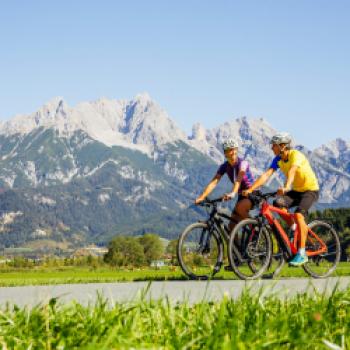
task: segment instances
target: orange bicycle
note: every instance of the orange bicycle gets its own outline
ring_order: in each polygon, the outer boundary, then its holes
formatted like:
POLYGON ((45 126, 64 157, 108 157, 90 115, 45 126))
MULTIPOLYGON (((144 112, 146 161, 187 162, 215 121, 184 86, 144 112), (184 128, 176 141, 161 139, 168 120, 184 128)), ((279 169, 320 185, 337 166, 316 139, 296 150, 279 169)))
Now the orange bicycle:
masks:
MULTIPOLYGON (((262 264, 258 265, 254 263, 257 259, 266 259, 264 250, 259 249, 260 243, 260 235, 264 238, 263 244, 266 245, 266 232, 271 240, 271 246, 273 250, 270 256, 270 262, 269 266, 276 265, 272 277, 276 277, 281 270, 285 262, 291 260, 298 250, 299 228, 295 230, 290 238, 280 223, 279 218, 286 220, 293 218, 295 214, 269 204, 268 199, 272 197, 276 196, 276 192, 262 194, 258 192, 248 196, 253 203, 259 206, 260 212, 256 218, 250 218, 243 220, 236 225, 230 236, 228 252, 229 260, 232 267, 237 276, 242 279, 254 279, 262 276, 268 267, 262 264), (243 242, 239 246, 236 242, 243 242)), ((322 220, 314 220, 308 226, 308 232, 306 244, 306 251, 309 261, 302 266, 307 274, 315 278, 321 278, 326 277, 333 273, 340 259, 341 251, 339 237, 331 224, 322 220)))

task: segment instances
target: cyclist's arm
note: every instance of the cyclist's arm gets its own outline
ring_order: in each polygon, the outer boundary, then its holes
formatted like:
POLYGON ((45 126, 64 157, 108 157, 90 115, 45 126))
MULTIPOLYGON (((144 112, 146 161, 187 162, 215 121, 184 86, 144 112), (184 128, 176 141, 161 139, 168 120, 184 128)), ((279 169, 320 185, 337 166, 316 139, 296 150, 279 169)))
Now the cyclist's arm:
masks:
POLYGON ((217 174, 216 174, 204 190, 203 192, 195 201, 196 204, 199 203, 205 199, 214 189, 216 187, 222 176, 223 175, 217 174))
POLYGON ((245 174, 245 171, 242 170, 238 172, 237 178, 233 185, 232 191, 230 193, 226 193, 224 196, 224 200, 226 200, 233 199, 236 195, 237 194, 239 189, 241 185, 241 183, 245 174))
POLYGON ((275 171, 273 168, 270 168, 259 177, 252 185, 248 190, 244 191, 243 192, 244 195, 251 193, 266 183, 267 181, 272 175, 275 171))
POLYGON ((245 171, 241 170, 243 171, 239 171, 237 178, 237 179, 234 184, 232 192, 236 194, 238 191, 241 185, 241 183, 245 174, 245 171))
POLYGON ((290 190, 295 177, 296 172, 298 168, 298 166, 297 165, 293 165, 288 172, 287 179, 285 184, 285 188, 287 191, 290 190))
POLYGON ((291 166, 287 174, 286 174, 287 179, 285 183, 284 187, 279 189, 278 192, 279 195, 282 195, 291 190, 292 185, 294 181, 295 175, 297 170, 300 166, 302 162, 302 158, 298 152, 295 152, 290 155, 290 159, 289 159, 291 166))

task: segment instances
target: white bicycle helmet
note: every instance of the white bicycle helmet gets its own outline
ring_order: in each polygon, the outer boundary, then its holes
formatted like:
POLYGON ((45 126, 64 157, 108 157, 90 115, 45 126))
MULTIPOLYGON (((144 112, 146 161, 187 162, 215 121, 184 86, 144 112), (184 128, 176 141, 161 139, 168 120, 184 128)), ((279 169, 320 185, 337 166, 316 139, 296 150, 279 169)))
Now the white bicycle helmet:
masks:
POLYGON ((283 144, 290 144, 292 140, 290 134, 286 132, 281 132, 276 134, 271 138, 270 143, 273 144, 278 144, 276 145, 283 144))
POLYGON ((233 139, 228 139, 224 141, 222 145, 223 151, 225 151, 229 149, 238 148, 238 142, 237 142, 233 139))

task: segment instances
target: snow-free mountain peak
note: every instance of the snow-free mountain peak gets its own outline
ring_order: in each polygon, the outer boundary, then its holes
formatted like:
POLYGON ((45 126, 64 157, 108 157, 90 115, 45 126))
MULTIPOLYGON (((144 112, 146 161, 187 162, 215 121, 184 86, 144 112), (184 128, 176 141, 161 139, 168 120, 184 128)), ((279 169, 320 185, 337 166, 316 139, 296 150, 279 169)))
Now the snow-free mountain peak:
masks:
POLYGON ((194 140, 201 141, 205 141, 206 137, 206 130, 202 124, 198 123, 197 123, 193 125, 192 130, 192 134, 189 139, 194 140))
POLYGON ((316 153, 320 156, 332 156, 336 158, 341 156, 345 153, 350 151, 350 142, 345 140, 341 138, 337 138, 329 143, 322 146, 316 149, 315 150, 315 154, 316 153))
POLYGON ((10 135, 17 134, 25 135, 37 128, 51 128, 59 131, 61 136, 69 136, 78 131, 86 132, 92 138, 109 146, 116 145, 140 150, 149 154, 152 152, 153 147, 166 143, 171 143, 177 140, 186 140, 186 135, 170 118, 165 110, 152 100, 148 93, 142 93, 129 101, 108 99, 104 98, 91 102, 83 102, 74 107, 69 107, 61 97, 52 99, 35 112, 29 115, 20 115, 0 125, 0 134, 10 135))
POLYGON ((148 94, 139 94, 125 106, 125 113, 124 124, 120 131, 127 136, 129 141, 135 144, 144 144, 154 146, 176 141, 177 140, 186 140, 186 135, 170 118, 165 110, 152 100, 148 94))
POLYGON ((136 95, 133 100, 136 101, 141 104, 146 105, 148 103, 153 102, 153 101, 151 97, 148 92, 143 92, 136 95))

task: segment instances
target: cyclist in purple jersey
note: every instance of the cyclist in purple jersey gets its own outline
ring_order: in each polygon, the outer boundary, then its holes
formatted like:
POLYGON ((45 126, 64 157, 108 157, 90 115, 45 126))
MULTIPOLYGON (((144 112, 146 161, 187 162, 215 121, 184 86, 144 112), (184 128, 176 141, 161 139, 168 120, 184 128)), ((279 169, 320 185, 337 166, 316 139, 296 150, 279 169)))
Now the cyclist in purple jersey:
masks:
POLYGON ((224 200, 228 200, 232 199, 238 194, 237 202, 232 213, 232 218, 229 227, 231 231, 238 222, 248 217, 249 215, 249 211, 252 207, 252 202, 241 194, 243 190, 249 189, 254 181, 248 162, 238 157, 238 143, 232 139, 228 139, 223 144, 224 153, 227 161, 222 164, 213 178, 204 190, 202 194, 195 200, 195 204, 202 202, 215 188, 224 174, 228 176, 233 185, 232 191, 224 195, 224 200))
POLYGON ((254 181, 253 177, 250 170, 249 164, 247 161, 237 157, 237 161, 232 165, 227 161, 222 164, 219 168, 216 174, 220 174, 221 176, 225 174, 229 177, 230 181, 234 184, 236 181, 238 177, 238 175, 240 171, 244 172, 244 174, 241 180, 240 185, 238 191, 239 196, 243 190, 249 189, 254 181))

